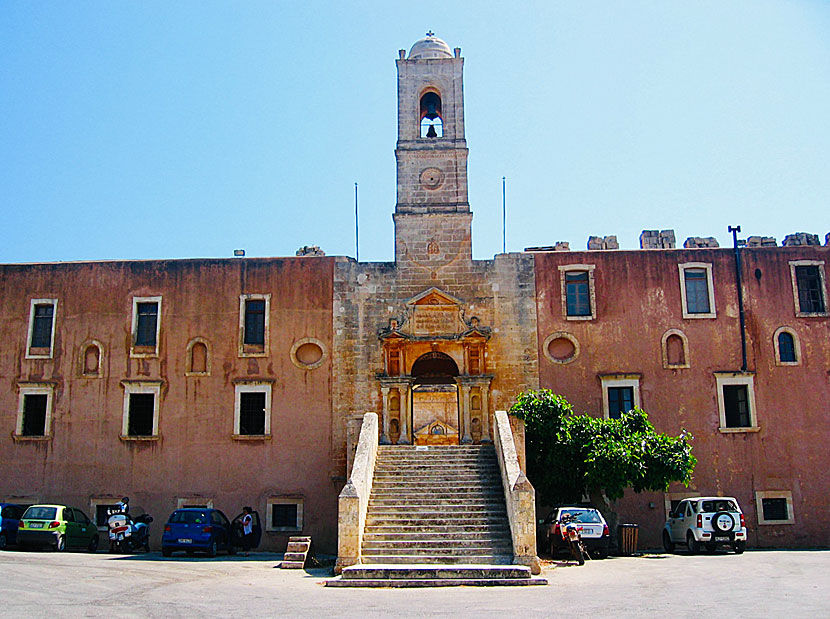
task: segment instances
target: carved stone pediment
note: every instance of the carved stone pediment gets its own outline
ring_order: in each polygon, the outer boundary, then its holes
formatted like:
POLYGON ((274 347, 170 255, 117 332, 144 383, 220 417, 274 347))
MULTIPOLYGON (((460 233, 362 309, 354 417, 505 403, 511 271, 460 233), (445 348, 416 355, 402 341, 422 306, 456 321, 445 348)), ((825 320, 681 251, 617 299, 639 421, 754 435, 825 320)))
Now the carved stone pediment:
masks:
POLYGON ((463 313, 460 300, 434 287, 414 297, 406 303, 409 314, 408 326, 412 335, 417 337, 430 336, 455 336, 467 330, 467 326, 463 320, 463 313))

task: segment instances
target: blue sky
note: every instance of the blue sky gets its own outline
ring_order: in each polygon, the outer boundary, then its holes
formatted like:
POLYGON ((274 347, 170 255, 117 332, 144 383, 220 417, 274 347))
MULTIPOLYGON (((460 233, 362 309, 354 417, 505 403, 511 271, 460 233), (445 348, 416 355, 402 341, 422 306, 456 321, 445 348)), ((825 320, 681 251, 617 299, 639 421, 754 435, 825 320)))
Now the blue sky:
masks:
POLYGON ((507 176, 507 251, 568 240, 573 249, 584 249, 589 235, 617 234, 622 248, 637 249, 640 230, 673 228, 681 245, 687 236, 712 236, 731 246, 727 225, 741 224, 744 233, 782 237, 799 230, 824 235, 830 231, 830 3, 822 1, 454 2, 119 1, 111 2, 5 0, 0 5, 0 262, 206 257, 228 257, 239 247, 250 256, 287 256, 303 245, 319 244, 328 255, 354 255, 354 182, 360 184, 360 260, 392 261, 395 195, 396 85, 395 58, 430 29, 465 56, 465 95, 474 256, 482 260, 502 251, 501 178, 507 176))

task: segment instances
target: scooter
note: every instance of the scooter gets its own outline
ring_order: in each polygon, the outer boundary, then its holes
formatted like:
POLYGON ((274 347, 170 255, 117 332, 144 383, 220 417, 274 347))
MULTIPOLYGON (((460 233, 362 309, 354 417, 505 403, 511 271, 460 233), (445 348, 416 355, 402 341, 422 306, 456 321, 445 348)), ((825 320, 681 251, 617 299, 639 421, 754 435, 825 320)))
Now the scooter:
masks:
POLYGON ((115 512, 110 515, 107 522, 110 546, 110 552, 129 553, 139 548, 143 548, 145 552, 149 552, 149 525, 154 519, 147 514, 143 514, 133 519, 127 514, 123 512, 115 512))
POLYGON ((579 565, 584 565, 586 556, 589 556, 582 540, 580 529, 576 521, 576 516, 571 514, 567 514, 561 517, 559 530, 562 536, 563 540, 567 542, 572 556, 577 561, 579 565))

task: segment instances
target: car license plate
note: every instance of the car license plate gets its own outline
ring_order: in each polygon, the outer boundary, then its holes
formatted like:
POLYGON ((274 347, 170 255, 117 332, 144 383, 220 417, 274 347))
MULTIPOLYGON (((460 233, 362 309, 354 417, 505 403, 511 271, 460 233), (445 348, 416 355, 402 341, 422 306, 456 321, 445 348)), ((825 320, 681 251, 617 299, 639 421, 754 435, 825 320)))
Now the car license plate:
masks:
POLYGON ((30 528, 43 528, 43 523, 39 522, 33 522, 29 523, 30 528))
POLYGON ((186 538, 179 538, 178 541, 178 543, 183 544, 190 544, 192 543, 192 539, 186 538))
POLYGON ((724 536, 719 536, 714 538, 714 540, 717 542, 728 542, 729 540, 729 538, 724 536))

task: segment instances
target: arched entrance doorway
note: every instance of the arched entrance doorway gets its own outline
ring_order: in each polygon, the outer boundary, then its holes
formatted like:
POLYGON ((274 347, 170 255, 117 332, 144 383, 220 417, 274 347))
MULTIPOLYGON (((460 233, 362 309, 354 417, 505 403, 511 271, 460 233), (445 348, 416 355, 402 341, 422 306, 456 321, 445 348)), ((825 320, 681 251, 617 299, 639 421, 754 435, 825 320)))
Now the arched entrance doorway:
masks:
POLYGON ((459 374, 458 366, 451 356, 441 352, 434 351, 421 355, 415 362, 411 368, 412 384, 412 421, 413 437, 415 445, 459 445, 459 420, 458 389, 456 378, 459 374))

